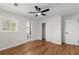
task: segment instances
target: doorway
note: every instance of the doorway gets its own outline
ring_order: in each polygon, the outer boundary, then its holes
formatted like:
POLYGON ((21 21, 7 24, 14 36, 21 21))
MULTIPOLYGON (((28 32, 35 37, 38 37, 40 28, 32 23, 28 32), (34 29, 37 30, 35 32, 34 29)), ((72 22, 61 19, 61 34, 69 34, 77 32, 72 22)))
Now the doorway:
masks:
POLYGON ((45 42, 46 38, 46 23, 42 23, 42 40, 44 40, 45 42))

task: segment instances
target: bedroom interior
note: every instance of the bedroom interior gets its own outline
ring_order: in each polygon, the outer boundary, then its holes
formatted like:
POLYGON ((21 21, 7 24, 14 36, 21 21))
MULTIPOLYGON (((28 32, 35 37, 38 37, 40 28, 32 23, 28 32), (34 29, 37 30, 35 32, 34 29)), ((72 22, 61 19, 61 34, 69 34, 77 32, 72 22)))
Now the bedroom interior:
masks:
POLYGON ((0 55, 79 55, 79 35, 78 37, 79 33, 79 3, 0 3, 0 55))

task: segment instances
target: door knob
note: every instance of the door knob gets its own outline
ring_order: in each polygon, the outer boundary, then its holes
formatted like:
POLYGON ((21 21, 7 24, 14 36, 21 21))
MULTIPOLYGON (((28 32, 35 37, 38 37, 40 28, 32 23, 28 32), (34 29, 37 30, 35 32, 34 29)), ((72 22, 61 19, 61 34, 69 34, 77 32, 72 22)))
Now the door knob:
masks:
POLYGON ((65 34, 68 34, 68 32, 65 32, 65 34))

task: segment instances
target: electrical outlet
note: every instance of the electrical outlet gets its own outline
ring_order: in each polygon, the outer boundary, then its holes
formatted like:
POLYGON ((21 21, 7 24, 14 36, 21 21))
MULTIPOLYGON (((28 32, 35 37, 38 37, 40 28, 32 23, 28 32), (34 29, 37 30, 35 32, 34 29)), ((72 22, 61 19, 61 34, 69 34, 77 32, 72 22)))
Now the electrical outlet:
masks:
POLYGON ((77 42, 79 43, 79 39, 77 42))

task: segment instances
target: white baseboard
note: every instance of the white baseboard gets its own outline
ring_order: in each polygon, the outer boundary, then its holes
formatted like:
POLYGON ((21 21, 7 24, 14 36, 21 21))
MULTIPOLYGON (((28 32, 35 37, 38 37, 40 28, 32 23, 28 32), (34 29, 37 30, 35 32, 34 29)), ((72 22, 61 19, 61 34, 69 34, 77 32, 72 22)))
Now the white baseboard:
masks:
POLYGON ((51 42, 59 45, 62 45, 62 43, 60 42, 51 42))

